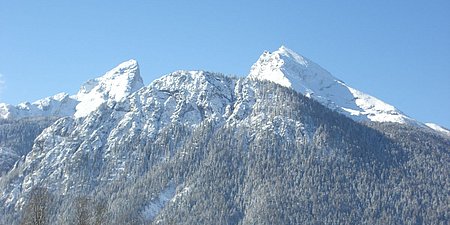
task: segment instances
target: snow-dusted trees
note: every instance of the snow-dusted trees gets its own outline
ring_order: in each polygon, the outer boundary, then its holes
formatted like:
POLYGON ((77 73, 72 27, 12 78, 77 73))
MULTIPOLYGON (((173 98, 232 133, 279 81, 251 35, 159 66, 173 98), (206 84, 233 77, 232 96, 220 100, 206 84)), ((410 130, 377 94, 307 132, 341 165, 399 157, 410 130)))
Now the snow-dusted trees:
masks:
MULTIPOLYGON (((190 126, 176 122, 162 128, 157 135, 149 135, 143 131, 110 149, 107 155, 115 160, 108 164, 103 156, 104 148, 84 152, 82 156, 70 162, 76 164, 68 186, 73 188, 58 199, 58 206, 52 214, 53 221, 63 224, 120 224, 319 224, 445 224, 449 222, 448 200, 450 161, 450 140, 422 130, 405 125, 391 124, 360 124, 328 109, 316 102, 290 90, 267 82, 256 82, 255 102, 246 102, 245 111, 232 121, 215 121, 206 119, 196 126, 190 126), (80 180, 78 174, 84 174, 80 180)), ((242 86, 237 92, 249 91, 242 86)), ((242 97, 237 93, 236 98, 242 97)))
POLYGON ((25 118, 18 120, 8 120, 0 119, 0 177, 11 169, 17 160, 22 156, 28 153, 31 149, 35 138, 47 127, 56 119, 52 118, 25 118))

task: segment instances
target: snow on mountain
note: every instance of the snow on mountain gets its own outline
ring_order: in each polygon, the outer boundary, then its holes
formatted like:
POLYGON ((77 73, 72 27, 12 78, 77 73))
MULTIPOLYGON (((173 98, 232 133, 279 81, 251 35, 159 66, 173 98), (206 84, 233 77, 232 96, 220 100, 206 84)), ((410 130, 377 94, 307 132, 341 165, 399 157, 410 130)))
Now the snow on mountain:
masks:
MULTIPOLYGON (((62 193, 74 191, 76 187, 71 182, 80 176, 79 164, 87 162, 78 160, 83 156, 100 157, 93 159, 93 164, 101 162, 101 167, 95 168, 99 185, 113 181, 131 179, 130 175, 131 171, 141 168, 142 160, 141 155, 134 151, 122 151, 123 146, 136 145, 147 145, 143 143, 135 143, 136 140, 158 142, 158 135, 162 132, 168 132, 172 126, 183 126, 187 134, 205 121, 209 121, 216 125, 225 123, 233 125, 249 127, 255 130, 273 129, 282 136, 293 136, 297 132, 306 132, 300 118, 297 121, 278 116, 274 121, 268 114, 251 112, 256 108, 264 106, 266 101, 257 100, 261 97, 255 94, 262 84, 251 80, 230 78, 222 75, 201 71, 177 71, 156 80, 114 104, 104 104, 93 112, 78 118, 68 117, 60 119, 42 132, 36 139, 32 150, 25 158, 19 169, 25 175, 16 179, 17 184, 26 193, 34 186, 44 181, 53 190, 58 190, 62 193)), ((23 202, 23 195, 15 195, 20 192, 12 185, 8 195, 0 196, 0 204, 8 199, 21 199, 16 202, 19 207, 23 202)), ((150 217, 167 201, 160 197, 161 202, 151 203, 145 213, 150 217)), ((90 93, 98 87, 98 83, 91 89, 85 86, 86 93, 90 93)), ((167 140, 163 140, 162 146, 167 145, 167 140)), ((93 96, 98 98, 99 94, 94 92, 93 96)), ((103 79, 95 81, 101 83, 103 79)))
POLYGON ((27 102, 14 106, 0 102, 0 118, 5 119, 18 119, 28 117, 47 117, 51 116, 60 117, 68 116, 83 117, 87 115, 105 103, 110 104, 119 101, 140 88, 144 86, 140 75, 138 63, 134 60, 130 60, 122 63, 102 76, 88 81, 82 86, 76 95, 70 96, 66 93, 62 93, 36 101, 32 103, 27 102))
MULTIPOLYGON (((233 88, 233 80, 218 75, 200 71, 177 71, 154 81, 149 86, 142 88, 115 104, 108 104, 98 107, 95 111, 77 119, 69 117, 62 118, 46 129, 37 137, 32 151, 27 156, 24 163, 24 170, 33 169, 38 163, 40 169, 31 174, 23 177, 23 186, 26 190, 38 181, 44 179, 50 179, 59 188, 69 188, 68 177, 61 177, 57 174, 62 171, 76 171, 75 163, 65 163, 59 159, 77 158, 77 156, 87 153, 92 154, 97 153, 101 155, 104 166, 101 172, 102 181, 106 182, 120 178, 125 179, 127 175, 122 171, 127 171, 125 167, 130 166, 129 162, 138 162, 137 155, 129 155, 133 152, 125 151, 117 152, 116 147, 138 140, 144 140, 155 137, 163 128, 167 128, 171 124, 183 124, 189 127, 198 125, 206 118, 213 120, 223 120, 222 116, 226 111, 226 107, 231 104, 233 88)), ((105 84, 107 79, 97 79, 96 82, 105 84)), ((100 85, 96 84, 88 93, 98 89, 100 85)), ((116 73, 107 73, 107 78, 116 73)), ((102 96, 94 92, 93 97, 102 96)), ((127 68, 127 69, 116 71, 133 71, 127 68)), ((88 90, 86 84, 84 90, 88 90)), ((130 85, 130 91, 134 87, 130 85)))
POLYGON ((283 46, 281 46, 278 50, 272 53, 265 51, 258 60, 252 67, 248 77, 252 79, 268 80, 293 89, 301 93, 318 101, 322 104, 347 116, 357 121, 364 121, 366 120, 380 122, 413 123, 417 123, 415 121, 402 113, 394 107, 374 97, 350 87, 343 82, 334 77, 327 71, 315 63, 308 59, 283 46))
POLYGON ((101 77, 87 81, 80 89, 78 93, 74 98, 80 102, 76 107, 75 117, 83 117, 87 115, 98 108, 101 104, 115 102, 119 101, 144 86, 140 73, 138 64, 136 60, 130 60, 122 63, 101 77))
POLYGON ((202 71, 178 71, 164 76, 154 81, 150 84, 131 95, 124 101, 118 103, 114 108, 110 121, 118 123, 111 132, 107 141, 113 143, 126 141, 128 139, 132 139, 139 135, 145 134, 149 137, 153 137, 157 135, 161 129, 171 124, 182 124, 188 126, 195 126, 202 122, 206 118, 212 120, 221 120, 226 112, 227 107, 233 99, 233 80, 216 74, 202 71))
MULTIPOLYGON (((264 52, 252 67, 247 78, 253 79, 268 80, 297 91, 320 102, 320 103, 357 121, 391 122, 417 124, 415 120, 410 118, 391 105, 351 87, 334 77, 327 71, 312 61, 283 46, 273 53, 264 52)), ((90 80, 83 84, 77 94, 72 96, 63 93, 31 103, 22 103, 16 106, 0 103, 0 118, 7 119, 14 119, 37 116, 73 116, 77 118, 84 117, 93 112, 103 104, 112 104, 119 101, 144 86, 136 60, 130 60, 122 63, 101 77, 90 80)))
POLYGON ((157 215, 167 203, 169 201, 173 199, 175 195, 175 185, 171 185, 168 187, 159 194, 158 198, 151 202, 146 206, 145 207, 142 213, 144 218, 146 221, 150 221, 154 219, 157 215))
MULTIPOLYGON (((285 143, 298 144, 312 142, 321 124, 328 122, 314 120, 318 111, 342 118, 338 115, 330 112, 314 101, 306 101, 297 105, 275 99, 284 97, 299 100, 297 93, 290 91, 268 82, 258 80, 268 80, 293 89, 327 106, 356 120, 408 123, 413 121, 390 105, 346 85, 316 64, 284 47, 272 53, 265 52, 253 66, 248 79, 238 79, 203 71, 179 71, 163 76, 144 87, 137 62, 133 60, 124 62, 101 77, 86 82, 76 95, 60 94, 34 103, 16 106, 0 105, 0 113, 9 119, 11 113, 17 116, 27 107, 37 110, 34 115, 49 109, 74 116, 60 119, 48 127, 35 139, 32 150, 18 161, 8 176, 8 182, 0 196, 0 204, 5 208, 20 208, 24 206, 26 197, 34 186, 44 185, 61 196, 73 194, 83 191, 98 190, 109 185, 133 183, 151 166, 167 162, 176 154, 183 159, 183 143, 199 126, 212 127, 210 132, 214 134, 214 127, 226 126, 244 128, 243 138, 251 140, 266 139, 272 132, 285 143)), ((168 205, 175 202, 184 193, 189 193, 189 183, 179 193, 176 186, 170 185, 143 202, 141 213, 145 219, 152 220, 168 205)), ((204 136, 213 135, 206 132, 197 135, 204 136)), ((200 131, 210 131, 205 128, 200 131)))
POLYGON ((20 104, 16 106, 14 106, 2 103, 0 105, 0 118, 5 119, 16 119, 28 117, 38 117, 65 116, 69 116, 73 115, 75 111, 75 107, 78 102, 66 93, 60 93, 53 96, 42 99, 32 103, 26 102, 20 104))
POLYGON ((425 123, 425 125, 434 130, 440 133, 445 135, 450 136, 450 130, 447 129, 437 124, 431 123, 425 123))

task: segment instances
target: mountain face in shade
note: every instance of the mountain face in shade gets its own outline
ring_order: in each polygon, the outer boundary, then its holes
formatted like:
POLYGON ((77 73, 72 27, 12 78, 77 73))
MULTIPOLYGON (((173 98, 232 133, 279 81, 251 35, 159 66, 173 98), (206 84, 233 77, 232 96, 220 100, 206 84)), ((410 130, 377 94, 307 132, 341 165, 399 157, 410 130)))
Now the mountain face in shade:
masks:
POLYGON ((450 137, 427 127, 406 116, 392 106, 345 85, 316 64, 283 46, 273 53, 265 52, 253 66, 248 77, 235 78, 204 71, 174 71, 144 86, 137 62, 132 60, 123 63, 103 76, 86 82, 76 95, 61 94, 30 104, 16 106, 2 105, 0 126, 0 224, 26 224, 33 219, 29 210, 44 205, 49 224, 70 224, 81 219, 88 224, 313 224, 321 223, 344 224, 439 224, 448 222, 450 154, 450 137))

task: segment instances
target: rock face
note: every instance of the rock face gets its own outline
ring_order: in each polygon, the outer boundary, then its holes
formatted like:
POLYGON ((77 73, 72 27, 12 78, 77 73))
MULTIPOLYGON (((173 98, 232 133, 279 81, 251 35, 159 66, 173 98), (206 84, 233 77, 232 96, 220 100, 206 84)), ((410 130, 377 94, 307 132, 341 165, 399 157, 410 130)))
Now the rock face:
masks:
POLYGON ((75 117, 82 117, 86 116, 97 109, 102 103, 111 104, 114 102, 118 102, 139 89, 144 86, 137 61, 133 60, 131 60, 122 63, 101 77, 87 81, 80 89, 77 95, 73 97, 80 103, 76 107, 75 117))
POLYGON ((56 118, 50 117, 49 118, 43 117, 37 118, 26 118, 18 120, 0 120, 0 177, 7 173, 18 161, 30 151, 34 143, 35 138, 46 128, 54 122, 56 118))
MULTIPOLYGON (((388 224, 421 222, 435 224, 447 221, 448 177, 450 154, 450 139, 420 125, 391 106, 349 87, 312 62, 283 47, 273 53, 264 53, 246 78, 232 78, 216 73, 201 71, 179 71, 163 76, 144 87, 137 63, 133 60, 123 63, 103 76, 86 82, 75 96, 60 95, 28 105, 37 109, 31 117, 55 115, 59 117, 42 126, 35 127, 29 135, 18 136, 14 140, 24 138, 30 142, 13 157, 14 164, 0 179, 0 215, 0 224, 18 224, 30 203, 28 196, 37 188, 45 188, 52 196, 53 202, 48 213, 52 224, 63 224, 73 220, 77 200, 88 199, 93 208, 100 202, 108 205, 105 217, 99 217, 93 209, 87 218, 104 218, 104 224, 293 224, 327 222, 334 223, 349 223, 388 224), (47 104, 53 108, 66 108, 60 99, 70 102, 62 115, 38 106, 47 104)), ((25 118, 21 108, 4 105, 5 118, 25 118)), ((0 138, 8 139, 8 135, 1 136, 2 127, 0 123, 0 138)))

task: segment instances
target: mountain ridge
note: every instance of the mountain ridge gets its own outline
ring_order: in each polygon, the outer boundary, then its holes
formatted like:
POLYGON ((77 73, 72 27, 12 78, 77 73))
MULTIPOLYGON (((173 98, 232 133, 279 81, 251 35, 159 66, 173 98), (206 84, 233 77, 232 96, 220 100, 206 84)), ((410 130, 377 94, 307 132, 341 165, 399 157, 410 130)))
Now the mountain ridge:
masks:
MULTIPOLYGON (((271 81, 299 92, 318 101, 322 104, 357 121, 393 122, 414 124, 421 126, 425 125, 407 116, 393 106, 349 86, 309 59, 282 45, 279 49, 271 53, 266 50, 252 66, 248 77, 252 79, 261 79, 271 81)), ((144 86, 137 61, 132 59, 120 64, 102 76, 88 81, 82 85, 78 93, 72 96, 62 93, 31 103, 22 103, 16 106, 0 103, 0 118, 7 119, 40 116, 74 116, 78 117, 85 116, 101 104, 106 102, 117 101, 144 86), (66 100, 59 99, 62 95, 66 100), (113 91, 112 87, 120 91, 113 91)))
POLYGON ((53 96, 38 100, 32 103, 27 102, 21 103, 16 106, 8 105, 10 104, 0 103, 0 118, 5 119, 19 119, 29 117, 37 117, 50 116, 61 117, 68 116, 83 117, 95 110, 102 104, 112 104, 112 102, 119 101, 140 88, 144 86, 137 61, 132 59, 120 64, 106 73, 102 76, 90 80, 81 85, 80 89, 77 94, 71 95, 64 93, 60 93, 53 96))
MULTIPOLYGON (((0 223, 17 224, 32 203, 30 198, 36 189, 43 188, 56 199, 48 220, 61 225, 71 220, 79 206, 80 199, 88 199, 90 203, 107 202, 106 224, 216 224, 293 224, 317 222, 317 218, 338 223, 398 224, 419 221, 433 222, 445 221, 446 193, 450 139, 439 135, 430 129, 406 123, 381 123, 370 120, 359 122, 311 97, 295 90, 266 79, 228 77, 218 73, 180 70, 163 76, 147 85, 139 88, 137 63, 131 62, 110 71, 103 77, 89 81, 83 87, 82 93, 101 102, 83 116, 68 116, 40 122, 30 121, 31 125, 0 127, 0 137, 19 144, 26 136, 27 144, 16 157, 18 161, 0 179, 0 213, 6 217, 0 218, 0 223), (119 97, 104 85, 122 75, 127 78, 119 97), (9 136, 21 129, 17 137, 9 136)), ((306 61, 292 67, 312 64, 306 61)), ((65 94, 54 98, 62 99, 65 94)))
POLYGON ((347 116, 357 121, 365 121, 390 122, 416 124, 416 121, 405 115, 394 107, 372 96, 366 94, 349 86, 329 73, 329 72, 307 58, 298 54, 284 46, 282 46, 272 53, 266 51, 252 67, 249 77, 253 79, 261 79, 268 80, 293 89, 301 93, 318 101, 322 104, 347 116))

